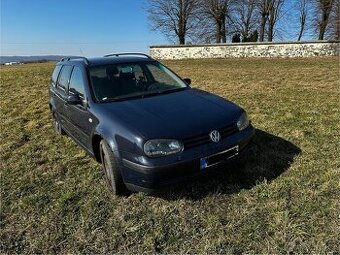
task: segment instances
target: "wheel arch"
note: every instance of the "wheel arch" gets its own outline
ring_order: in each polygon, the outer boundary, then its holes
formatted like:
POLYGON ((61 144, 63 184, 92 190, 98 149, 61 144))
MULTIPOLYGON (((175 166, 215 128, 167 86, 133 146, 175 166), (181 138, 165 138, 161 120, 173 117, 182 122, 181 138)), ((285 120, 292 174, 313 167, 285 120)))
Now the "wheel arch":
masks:
POLYGON ((102 159, 101 161, 100 152, 100 143, 102 139, 103 139, 101 135, 97 134, 94 134, 92 138, 92 148, 94 156, 97 162, 101 163, 102 159))
POLYGON ((98 132, 98 129, 92 136, 92 150, 94 155, 97 162, 101 163, 100 150, 100 144, 101 140, 105 140, 115 155, 117 154, 117 146, 116 142, 112 136, 107 132, 98 132))
POLYGON ((49 108, 51 112, 56 112, 56 109, 55 100, 51 97, 49 101, 49 108))

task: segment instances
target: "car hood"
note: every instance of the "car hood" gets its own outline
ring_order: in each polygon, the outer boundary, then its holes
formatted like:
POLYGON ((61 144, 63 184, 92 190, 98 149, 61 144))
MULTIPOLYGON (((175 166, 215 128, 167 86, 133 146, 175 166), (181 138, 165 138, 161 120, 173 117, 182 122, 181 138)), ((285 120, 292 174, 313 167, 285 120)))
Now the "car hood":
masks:
POLYGON ((221 128, 236 122, 243 109, 231 102, 220 97, 204 91, 192 88, 172 93, 137 99, 108 103, 102 105, 105 109, 105 114, 108 118, 118 120, 128 129, 137 130, 144 139, 161 138, 170 138, 179 139, 206 133, 212 130, 221 128))

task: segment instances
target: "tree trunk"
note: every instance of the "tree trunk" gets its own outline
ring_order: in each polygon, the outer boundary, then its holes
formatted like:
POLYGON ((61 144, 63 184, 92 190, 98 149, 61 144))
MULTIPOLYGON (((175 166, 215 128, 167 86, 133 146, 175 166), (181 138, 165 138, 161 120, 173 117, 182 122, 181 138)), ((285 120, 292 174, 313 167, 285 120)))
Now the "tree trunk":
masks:
POLYGON ((324 40, 325 35, 327 26, 329 22, 329 19, 330 15, 334 2, 333 0, 327 0, 329 1, 324 0, 322 2, 321 0, 321 5, 322 17, 321 21, 319 23, 319 35, 318 39, 320 40, 324 40))
POLYGON ((335 40, 340 40, 340 1, 336 1, 335 4, 336 8, 335 23, 336 23, 335 26, 335 40))
POLYGON ((221 35, 222 43, 226 43, 226 17, 223 17, 222 22, 221 31, 221 35))
POLYGON ((271 25, 269 25, 268 36, 268 41, 271 42, 273 41, 273 34, 274 30, 273 32, 273 26, 271 25))
POLYGON ((248 22, 245 24, 244 31, 242 31, 242 36, 243 40, 242 41, 244 42, 248 40, 250 35, 249 27, 249 23, 248 22))
POLYGON ((178 35, 179 39, 179 44, 184 45, 185 43, 185 35, 178 35))
POLYGON ((320 31, 319 35, 318 40, 324 40, 325 29, 320 27, 320 31))
POLYGON ((178 3, 180 11, 178 15, 178 34, 179 44, 185 44, 186 25, 185 22, 186 24, 185 14, 186 16, 185 10, 185 6, 184 8, 183 1, 181 0, 179 0, 178 3))
POLYGON ((300 41, 302 37, 304 31, 305 25, 305 17, 303 17, 301 22, 300 33, 299 31, 298 41, 300 41))
MULTIPOLYGON (((340 19, 339 10, 338 12, 336 22, 335 28, 336 26, 335 36, 335 40, 340 40, 340 19)), ((340 9, 339 6, 338 8, 340 9)))
POLYGON ((324 12, 322 16, 322 21, 320 22, 319 29, 319 35, 318 39, 320 40, 324 40, 324 37, 325 33, 328 20, 328 17, 324 12))
POLYGON ((216 21, 216 43, 220 43, 221 41, 221 31, 222 25, 220 21, 216 21))
POLYGON ((301 41, 302 36, 303 34, 304 28, 305 27, 301 26, 299 34, 297 41, 301 41))
POLYGON ((267 19, 265 14, 262 14, 260 26, 260 40, 258 41, 262 42, 264 41, 265 29, 267 19))

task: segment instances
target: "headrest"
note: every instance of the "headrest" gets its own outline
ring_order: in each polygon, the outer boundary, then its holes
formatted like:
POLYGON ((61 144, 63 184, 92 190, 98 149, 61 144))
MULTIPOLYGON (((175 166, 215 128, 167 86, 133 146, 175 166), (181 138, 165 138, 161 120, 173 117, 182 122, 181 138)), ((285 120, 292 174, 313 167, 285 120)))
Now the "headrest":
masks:
POLYGON ((120 72, 120 76, 118 76, 122 79, 131 79, 135 78, 135 77, 134 73, 129 73, 131 72, 127 73, 124 73, 120 72))
POLYGON ((110 66, 106 68, 106 75, 109 76, 115 75, 119 74, 119 71, 117 67, 113 66, 110 66))

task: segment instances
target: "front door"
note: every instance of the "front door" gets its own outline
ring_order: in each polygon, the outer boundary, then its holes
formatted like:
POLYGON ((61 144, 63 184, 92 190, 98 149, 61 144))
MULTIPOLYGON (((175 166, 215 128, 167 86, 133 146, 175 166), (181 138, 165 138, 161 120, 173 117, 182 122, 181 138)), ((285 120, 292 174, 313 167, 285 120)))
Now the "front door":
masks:
POLYGON ((91 143, 90 138, 92 127, 91 116, 87 109, 87 105, 84 86, 84 77, 82 72, 79 67, 75 66, 72 73, 69 84, 68 95, 78 95, 81 100, 80 104, 72 105, 66 103, 65 109, 67 114, 68 120, 68 125, 75 139, 77 139, 81 144, 87 148, 90 148, 91 143))

